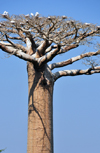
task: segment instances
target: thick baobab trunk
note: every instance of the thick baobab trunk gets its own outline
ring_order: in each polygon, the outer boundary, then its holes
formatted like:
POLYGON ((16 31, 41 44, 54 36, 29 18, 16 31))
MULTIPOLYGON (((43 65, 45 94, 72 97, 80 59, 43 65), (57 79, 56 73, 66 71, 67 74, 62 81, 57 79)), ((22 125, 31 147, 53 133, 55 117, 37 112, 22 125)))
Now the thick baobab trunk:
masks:
POLYGON ((53 153, 53 106, 52 102, 53 90, 53 81, 52 76, 48 70, 46 66, 40 70, 35 69, 32 63, 28 63, 28 78, 29 92, 29 96, 28 115, 28 132, 27 153, 53 153))

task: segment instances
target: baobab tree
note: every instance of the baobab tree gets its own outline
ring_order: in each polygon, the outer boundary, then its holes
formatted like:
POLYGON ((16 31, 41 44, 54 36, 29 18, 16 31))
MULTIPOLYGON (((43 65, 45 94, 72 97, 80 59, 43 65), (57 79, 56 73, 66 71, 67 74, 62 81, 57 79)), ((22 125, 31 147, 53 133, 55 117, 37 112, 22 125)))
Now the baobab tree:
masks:
POLYGON ((99 63, 95 63, 95 60, 90 60, 89 57, 94 57, 100 54, 100 49, 99 51, 100 44, 95 44, 96 47, 98 45, 98 49, 90 52, 86 52, 71 58, 63 61, 52 63, 52 61, 55 57, 68 52, 72 49, 74 49, 86 44, 92 44, 93 40, 100 36, 100 26, 88 23, 83 23, 72 19, 65 16, 54 16, 42 17, 37 11, 34 16, 33 13, 25 15, 14 15, 10 16, 6 11, 2 14, 0 14, 1 19, 0 22, 0 49, 8 54, 13 55, 23 60, 27 61, 28 85, 28 128, 27 149, 27 153, 53 153, 53 93, 54 83, 60 78, 64 76, 90 75, 96 73, 100 73, 100 68, 99 63), (71 64, 85 58, 88 65, 89 63, 89 68, 84 70, 82 69, 63 70, 54 72, 53 74, 52 70, 58 68, 66 67, 71 64), (51 61, 51 65, 47 63, 51 61))

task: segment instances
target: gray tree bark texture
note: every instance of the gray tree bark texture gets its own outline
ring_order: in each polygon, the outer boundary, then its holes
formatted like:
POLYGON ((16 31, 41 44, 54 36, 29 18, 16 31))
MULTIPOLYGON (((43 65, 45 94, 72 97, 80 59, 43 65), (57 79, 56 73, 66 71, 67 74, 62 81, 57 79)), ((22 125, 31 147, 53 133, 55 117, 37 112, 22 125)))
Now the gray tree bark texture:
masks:
POLYGON ((27 153, 53 153, 53 100, 53 84, 52 77, 45 67, 42 68, 42 70, 35 70, 34 66, 32 63, 28 63, 27 67, 28 75, 29 94, 28 113, 28 130, 27 149, 27 153), (48 77, 47 77, 44 75, 48 75, 48 77), (48 80, 45 79, 48 78, 48 80))

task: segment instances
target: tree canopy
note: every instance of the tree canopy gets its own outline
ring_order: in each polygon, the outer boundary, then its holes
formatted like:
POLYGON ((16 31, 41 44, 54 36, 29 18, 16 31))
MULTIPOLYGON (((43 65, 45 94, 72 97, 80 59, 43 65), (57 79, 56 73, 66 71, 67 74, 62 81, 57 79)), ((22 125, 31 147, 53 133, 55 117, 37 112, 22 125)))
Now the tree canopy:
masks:
MULTIPOLYGON (((87 45, 92 43, 94 38, 96 38, 100 36, 100 26, 98 25, 93 24, 89 23, 83 23, 79 21, 74 20, 64 15, 65 16, 49 16, 47 17, 41 16, 37 11, 35 15, 33 13, 25 15, 14 15, 10 16, 8 12, 5 11, 3 14, 0 14, 0 48, 4 51, 12 55, 14 55, 24 60, 29 61, 33 63, 39 68, 40 68, 45 64, 52 60, 54 57, 60 55, 58 54, 63 54, 71 50, 72 49, 79 47, 81 45, 87 45)), ((69 70, 59 71, 53 74, 55 80, 63 76, 72 76, 77 75, 98 73, 100 72, 100 68, 97 63, 91 60, 87 60, 89 65, 90 65, 90 68, 85 70, 69 70)), ((59 67, 64 67, 86 57, 96 56, 100 54, 100 50, 99 49, 98 50, 91 52, 87 52, 71 58, 64 61, 61 61, 57 63, 53 63, 49 65, 50 70, 52 70, 59 67)), ((95 44, 95 46, 99 46, 98 49, 100 45, 99 44, 95 44)))

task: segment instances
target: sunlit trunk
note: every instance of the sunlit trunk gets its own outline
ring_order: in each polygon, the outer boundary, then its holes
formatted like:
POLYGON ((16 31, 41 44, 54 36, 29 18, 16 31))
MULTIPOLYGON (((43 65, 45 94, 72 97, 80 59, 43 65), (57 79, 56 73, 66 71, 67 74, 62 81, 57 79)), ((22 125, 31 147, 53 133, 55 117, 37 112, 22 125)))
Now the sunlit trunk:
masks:
POLYGON ((47 70, 47 68, 44 68, 38 71, 35 69, 32 63, 28 63, 28 77, 29 95, 28 114, 28 130, 27 149, 27 153, 53 153, 53 106, 52 102, 53 96, 53 83, 52 78, 50 74, 47 70), (46 80, 46 75, 49 78, 47 79, 46 80), (45 72, 45 76, 44 74, 45 72))

